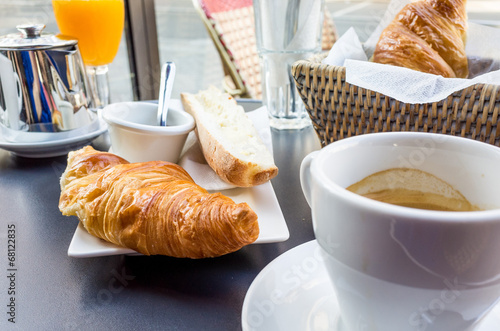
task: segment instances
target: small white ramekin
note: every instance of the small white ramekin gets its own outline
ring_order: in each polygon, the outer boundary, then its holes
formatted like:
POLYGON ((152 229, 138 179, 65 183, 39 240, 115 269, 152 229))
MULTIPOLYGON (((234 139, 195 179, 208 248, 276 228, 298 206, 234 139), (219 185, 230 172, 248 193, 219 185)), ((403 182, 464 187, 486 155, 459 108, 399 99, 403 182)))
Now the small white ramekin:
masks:
POLYGON ((183 147, 190 131, 194 130, 195 122, 192 116, 178 107, 173 107, 169 108, 167 120, 167 126, 162 127, 157 124, 157 113, 158 105, 150 102, 121 102, 106 106, 101 112, 101 116, 108 125, 112 148, 112 152, 122 157, 130 162, 143 162, 159 160, 177 163, 183 147))

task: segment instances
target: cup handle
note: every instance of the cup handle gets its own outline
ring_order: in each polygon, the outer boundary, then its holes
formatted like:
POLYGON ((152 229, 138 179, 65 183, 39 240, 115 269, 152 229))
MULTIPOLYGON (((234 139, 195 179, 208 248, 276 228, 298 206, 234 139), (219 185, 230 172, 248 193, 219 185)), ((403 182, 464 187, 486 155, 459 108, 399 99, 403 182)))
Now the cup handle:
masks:
POLYGON ((311 208, 311 175, 310 170, 311 164, 314 159, 319 151, 314 151, 307 155, 303 160, 300 167, 300 181, 302 190, 306 200, 311 208))

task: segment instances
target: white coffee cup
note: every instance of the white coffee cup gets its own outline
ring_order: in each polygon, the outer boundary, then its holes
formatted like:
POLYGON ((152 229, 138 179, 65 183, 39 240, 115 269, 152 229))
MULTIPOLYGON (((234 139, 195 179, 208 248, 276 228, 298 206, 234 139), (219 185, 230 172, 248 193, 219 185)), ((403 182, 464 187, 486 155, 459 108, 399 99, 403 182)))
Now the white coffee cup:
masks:
POLYGON ((301 165, 300 176, 303 192, 311 208, 315 236, 323 252, 323 258, 339 302, 343 330, 408 330, 453 331, 473 329, 500 298, 500 170, 500 148, 469 139, 439 134, 408 132, 392 132, 367 134, 340 140, 306 156, 301 165), (378 171, 400 167, 418 169, 432 174, 452 185, 482 211, 450 212, 415 209, 393 205, 369 199, 346 190, 347 187, 378 171))

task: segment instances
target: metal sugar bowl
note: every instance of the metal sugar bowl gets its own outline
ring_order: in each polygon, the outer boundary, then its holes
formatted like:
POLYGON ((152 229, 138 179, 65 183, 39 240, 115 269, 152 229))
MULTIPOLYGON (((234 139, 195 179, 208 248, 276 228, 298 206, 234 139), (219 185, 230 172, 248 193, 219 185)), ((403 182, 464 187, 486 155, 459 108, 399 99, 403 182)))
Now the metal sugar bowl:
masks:
POLYGON ((0 132, 6 140, 17 142, 34 142, 57 139, 76 134, 80 131, 89 132, 98 124, 97 114, 89 109, 91 102, 90 92, 83 62, 76 40, 71 40, 51 34, 41 33, 46 25, 22 25, 16 27, 21 32, 0 37, 0 132))

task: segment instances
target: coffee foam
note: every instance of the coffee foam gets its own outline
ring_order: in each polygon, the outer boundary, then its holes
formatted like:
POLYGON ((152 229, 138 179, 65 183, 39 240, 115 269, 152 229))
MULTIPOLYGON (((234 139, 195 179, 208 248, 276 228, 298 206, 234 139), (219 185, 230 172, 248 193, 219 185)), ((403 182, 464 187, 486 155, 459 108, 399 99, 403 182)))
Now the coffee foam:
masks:
POLYGON ((408 168, 394 168, 375 173, 352 185, 347 188, 348 190, 363 196, 376 200, 402 206, 424 209, 455 211, 466 211, 477 210, 477 208, 471 205, 462 194, 446 182, 431 174, 420 170, 408 168))

